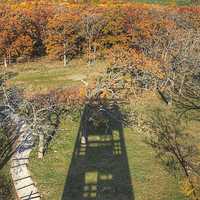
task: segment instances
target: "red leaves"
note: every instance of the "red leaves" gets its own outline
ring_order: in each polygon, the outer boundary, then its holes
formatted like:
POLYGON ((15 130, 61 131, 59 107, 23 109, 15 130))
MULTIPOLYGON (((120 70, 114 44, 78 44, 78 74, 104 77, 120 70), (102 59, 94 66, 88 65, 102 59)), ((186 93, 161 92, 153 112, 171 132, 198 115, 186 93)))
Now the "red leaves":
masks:
POLYGON ((200 15, 200 7, 181 7, 177 9, 178 12, 184 14, 185 12, 185 14, 189 13, 196 14, 200 15))

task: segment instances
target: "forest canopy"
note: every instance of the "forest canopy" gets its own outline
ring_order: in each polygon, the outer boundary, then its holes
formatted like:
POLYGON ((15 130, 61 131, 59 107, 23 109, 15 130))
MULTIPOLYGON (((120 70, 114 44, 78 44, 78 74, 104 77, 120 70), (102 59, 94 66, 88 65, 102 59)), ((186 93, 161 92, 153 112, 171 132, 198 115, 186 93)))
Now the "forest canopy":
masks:
POLYGON ((16 1, 10 1, 13 3, 1 3, 0 16, 0 58, 8 63, 26 61, 36 57, 47 55, 52 59, 61 59, 65 58, 65 63, 74 57, 82 55, 86 55, 89 62, 99 58, 104 58, 109 50, 113 48, 117 45, 121 47, 136 51, 137 54, 143 54, 153 59, 161 54, 155 55, 154 49, 156 44, 160 44, 156 48, 161 52, 165 45, 175 38, 180 36, 180 33, 184 32, 189 29, 195 31, 199 31, 200 12, 200 8, 196 7, 181 7, 169 6, 164 9, 160 6, 156 5, 121 3, 112 4, 107 2, 94 5, 92 4, 68 3, 63 2, 57 3, 50 1, 16 1))

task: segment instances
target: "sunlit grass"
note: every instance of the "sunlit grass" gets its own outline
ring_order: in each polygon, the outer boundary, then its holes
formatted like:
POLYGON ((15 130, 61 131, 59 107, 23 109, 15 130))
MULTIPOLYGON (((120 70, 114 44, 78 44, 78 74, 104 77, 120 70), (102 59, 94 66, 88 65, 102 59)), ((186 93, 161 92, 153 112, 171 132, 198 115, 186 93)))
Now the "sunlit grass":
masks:
POLYGON ((26 93, 44 93, 57 88, 63 88, 83 84, 81 81, 82 79, 87 82, 94 80, 106 67, 106 62, 102 61, 98 61, 90 65, 83 59, 75 59, 69 62, 65 68, 62 62, 57 61, 51 62, 46 59, 41 59, 41 60, 33 62, 22 64, 18 64, 10 67, 8 70, 16 73, 15 77, 8 81, 9 84, 18 86, 24 89, 26 93))
MULTIPOLYGON (((180 192, 179 187, 174 177, 170 176, 155 157, 155 155, 151 148, 144 143, 143 138, 137 131, 126 128, 124 132, 131 179, 133 184, 133 188, 135 196, 135 200, 184 200, 184 198, 180 192)), ((93 81, 106 67, 106 63, 102 61, 99 61, 89 67, 83 59, 75 59, 70 62, 67 67, 64 68, 62 62, 51 62, 47 60, 43 60, 35 62, 13 66, 12 71, 18 73, 14 78, 10 80, 9 84, 14 84, 25 88, 25 92, 30 92, 35 93, 48 91, 56 88, 82 84, 80 80, 82 78, 86 81, 93 81)), ((69 169, 79 126, 79 122, 74 122, 69 119, 62 120, 61 128, 64 130, 58 133, 50 145, 48 151, 43 160, 37 160, 36 151, 33 152, 31 158, 30 167, 33 178, 37 183, 44 200, 57 200, 61 199, 67 175, 69 169)), ((146 112, 147 102, 156 102, 151 99, 142 99, 140 107, 134 108, 139 112, 146 112)), ((97 173, 94 171, 85 175, 85 181, 95 183, 97 178, 97 173)), ((95 152, 92 156, 93 163, 98 158, 95 152)), ((113 173, 117 167, 121 165, 121 163, 119 163, 111 169, 113 173)), ((115 183, 119 185, 124 183, 115 183)))
POLYGON ((13 185, 12 182, 9 170, 9 164, 8 164, 4 166, 3 169, 0 170, 0 199, 9 200, 14 200, 15 194, 14 195, 14 190, 12 188, 13 185))
MULTIPOLYGON (((184 197, 180 194, 178 185, 174 178, 169 175, 155 158, 155 155, 151 148, 144 143, 142 137, 134 130, 125 128, 124 132, 130 172, 131 177, 136 200, 184 200, 184 197)), ((37 183, 40 191, 43 195, 43 199, 57 200, 61 199, 64 188, 64 186, 71 160, 79 124, 68 119, 62 123, 62 128, 67 129, 58 134, 50 146, 48 153, 42 161, 38 161, 35 157, 35 153, 32 154, 31 163, 31 171, 34 179, 37 183)), ((90 182, 95 183, 97 176, 96 172, 94 171, 85 175, 85 180, 90 182)), ((118 163, 119 166, 110 166, 113 173, 122 163, 118 163)), ((94 153, 91 159, 97 159, 97 155, 94 153)), ((117 184, 124 184, 122 183, 114 183, 117 184)), ((78 167, 84 167, 83 165, 78 167)))

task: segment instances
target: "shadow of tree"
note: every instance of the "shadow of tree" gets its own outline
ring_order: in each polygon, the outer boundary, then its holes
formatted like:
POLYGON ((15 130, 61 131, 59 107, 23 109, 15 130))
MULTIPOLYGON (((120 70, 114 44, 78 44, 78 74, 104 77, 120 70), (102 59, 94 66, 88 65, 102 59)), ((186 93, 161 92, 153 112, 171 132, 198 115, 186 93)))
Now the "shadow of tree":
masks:
POLYGON ((71 162, 68 172, 61 200, 114 200, 134 200, 133 187, 131 181, 124 137, 124 134, 120 110, 117 105, 112 106, 112 108, 101 107, 97 108, 86 105, 82 116, 71 162), (105 118, 106 120, 97 126, 94 126, 94 122, 91 122, 92 113, 95 114, 100 111, 100 116, 105 118), (83 134, 87 136, 87 145, 81 145, 80 141, 83 134))

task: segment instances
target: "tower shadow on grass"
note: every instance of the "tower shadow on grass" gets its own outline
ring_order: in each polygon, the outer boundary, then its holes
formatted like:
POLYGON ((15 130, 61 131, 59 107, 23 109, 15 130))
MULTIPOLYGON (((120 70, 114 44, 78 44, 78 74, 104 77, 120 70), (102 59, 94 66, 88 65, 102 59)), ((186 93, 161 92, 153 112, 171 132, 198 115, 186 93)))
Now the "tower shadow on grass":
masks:
POLYGON ((92 108, 86 105, 82 116, 78 133, 71 162, 66 180, 62 197, 61 200, 115 200, 134 200, 134 194, 131 180, 124 136, 123 126, 121 120, 117 120, 122 116, 117 106, 109 112, 113 117, 108 116, 106 108, 103 115, 108 119, 109 127, 103 126, 102 123, 100 128, 89 128, 88 124, 89 114, 92 108), (83 146, 80 142, 81 137, 84 131, 82 130, 87 130, 88 139, 87 141, 87 145, 83 146))

